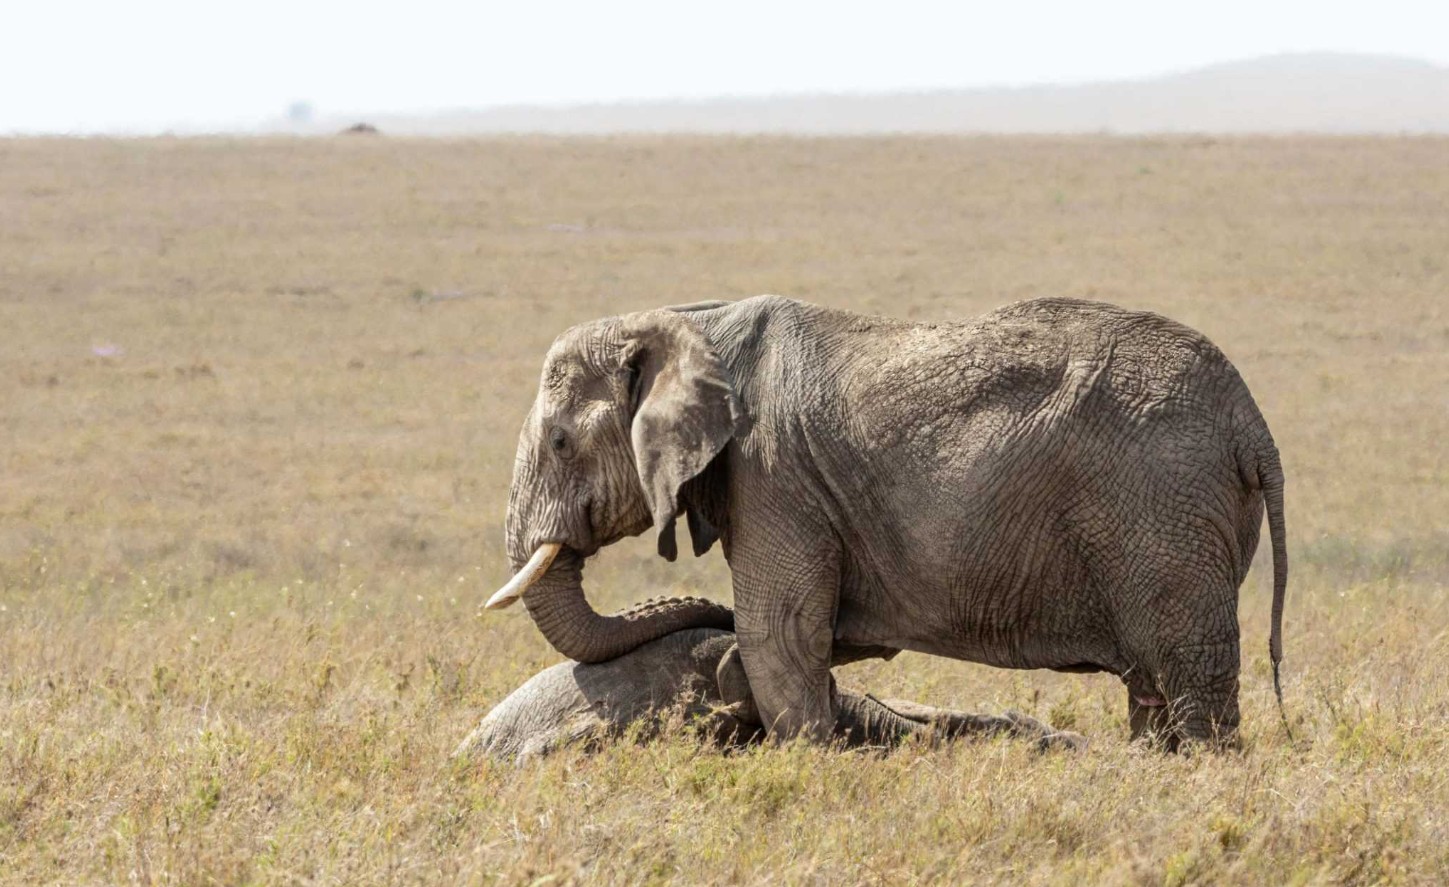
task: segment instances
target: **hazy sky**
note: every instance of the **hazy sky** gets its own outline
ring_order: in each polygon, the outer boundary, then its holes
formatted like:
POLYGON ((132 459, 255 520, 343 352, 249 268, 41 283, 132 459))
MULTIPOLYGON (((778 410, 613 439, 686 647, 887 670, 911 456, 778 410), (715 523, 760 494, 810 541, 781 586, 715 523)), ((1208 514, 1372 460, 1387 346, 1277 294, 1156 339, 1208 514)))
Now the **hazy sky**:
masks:
POLYGON ((1074 82, 1151 75, 1268 53, 1328 50, 1405 55, 1449 66, 1449 4, 1446 0, 1341 2, 1334 0, 1221 0, 1130 2, 1103 0, 848 3, 823 0, 712 3, 599 0, 592 2, 337 2, 333 0, 251 0, 229 3, 140 0, 5 0, 0 19, 0 132, 154 131, 169 128, 241 128, 279 117, 292 102, 309 101, 321 115, 645 98, 1074 82))

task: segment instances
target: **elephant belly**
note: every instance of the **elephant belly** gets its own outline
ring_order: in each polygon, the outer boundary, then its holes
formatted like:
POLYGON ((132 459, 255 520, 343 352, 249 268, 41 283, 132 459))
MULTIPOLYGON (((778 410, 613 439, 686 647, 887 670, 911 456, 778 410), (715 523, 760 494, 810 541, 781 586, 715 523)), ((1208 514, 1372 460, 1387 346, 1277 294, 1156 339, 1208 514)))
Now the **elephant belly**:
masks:
POLYGON ((845 541, 836 635, 841 642, 878 644, 1002 667, 1022 668, 1117 667, 1114 621, 1102 594, 1116 582, 1124 539, 1101 528, 1133 507, 1122 487, 1104 494, 1092 472, 1087 441, 1063 434, 1043 432, 1031 440, 1019 440, 1009 453, 991 448, 975 435, 971 457, 952 465, 944 456, 906 451, 894 458, 857 466, 852 482, 858 490, 877 489, 868 524, 846 508, 836 533, 845 541))
POLYGON ((1071 672, 1120 672, 1126 667, 1117 661, 1121 658, 1110 639, 1094 632, 1082 633, 1025 629, 1003 625, 985 625, 974 629, 927 632, 900 630, 851 618, 850 611, 842 609, 834 636, 836 645, 854 648, 871 646, 911 651, 1004 668, 1031 669, 1049 669, 1071 672))
POLYGON ((841 588, 834 637, 837 644, 885 646, 1000 667, 1075 670, 1121 670, 1109 616, 1101 611, 1085 571, 1074 566, 1069 559, 1059 559, 1046 569, 1030 570, 1031 560, 992 570, 962 570, 950 581, 924 582, 904 570, 885 579, 868 578, 853 569, 851 586, 841 588))

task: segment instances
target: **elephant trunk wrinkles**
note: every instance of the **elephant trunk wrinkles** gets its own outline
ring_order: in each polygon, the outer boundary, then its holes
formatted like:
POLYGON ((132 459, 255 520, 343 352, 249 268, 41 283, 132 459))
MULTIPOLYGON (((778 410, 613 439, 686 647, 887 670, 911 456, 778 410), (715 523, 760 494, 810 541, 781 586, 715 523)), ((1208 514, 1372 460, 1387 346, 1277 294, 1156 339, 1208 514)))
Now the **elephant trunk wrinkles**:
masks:
POLYGON ((703 599, 690 597, 661 598, 647 601, 615 615, 605 616, 596 612, 587 601, 582 588, 582 561, 574 552, 567 551, 557 559, 548 574, 537 582, 524 597, 525 606, 540 631, 554 648, 564 656, 582 663, 598 663, 614 659, 644 644, 680 630, 695 628, 734 629, 733 611, 727 606, 703 599))

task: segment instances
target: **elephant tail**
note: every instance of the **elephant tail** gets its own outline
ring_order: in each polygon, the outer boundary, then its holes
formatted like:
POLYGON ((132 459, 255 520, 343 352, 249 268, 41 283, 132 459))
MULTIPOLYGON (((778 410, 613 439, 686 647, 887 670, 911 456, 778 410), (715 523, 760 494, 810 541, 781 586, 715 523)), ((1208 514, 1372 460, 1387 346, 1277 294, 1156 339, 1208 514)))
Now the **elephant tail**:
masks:
POLYGON ((1275 694, 1286 730, 1288 726, 1280 681, 1280 664, 1283 657, 1282 622, 1288 575, 1288 560, 1284 511, 1284 474, 1276 447, 1270 437, 1258 453, 1257 472, 1264 497, 1273 554, 1273 589, 1270 640, 1270 656, 1272 665, 1275 694))

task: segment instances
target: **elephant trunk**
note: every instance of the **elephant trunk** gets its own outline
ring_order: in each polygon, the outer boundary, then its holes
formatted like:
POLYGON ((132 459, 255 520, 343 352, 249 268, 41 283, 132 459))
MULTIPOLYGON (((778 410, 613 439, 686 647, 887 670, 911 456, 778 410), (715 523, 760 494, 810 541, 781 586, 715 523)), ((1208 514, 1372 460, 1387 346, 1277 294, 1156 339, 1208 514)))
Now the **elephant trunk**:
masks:
POLYGON ((587 601, 582 588, 582 559, 570 549, 558 556, 545 576, 537 580, 523 597, 526 608, 540 631, 554 648, 568 658, 585 663, 599 663, 618 657, 644 644, 679 630, 704 627, 733 630, 733 611, 727 606, 703 599, 690 597, 662 598, 647 601, 615 615, 604 616, 596 612, 587 601))

